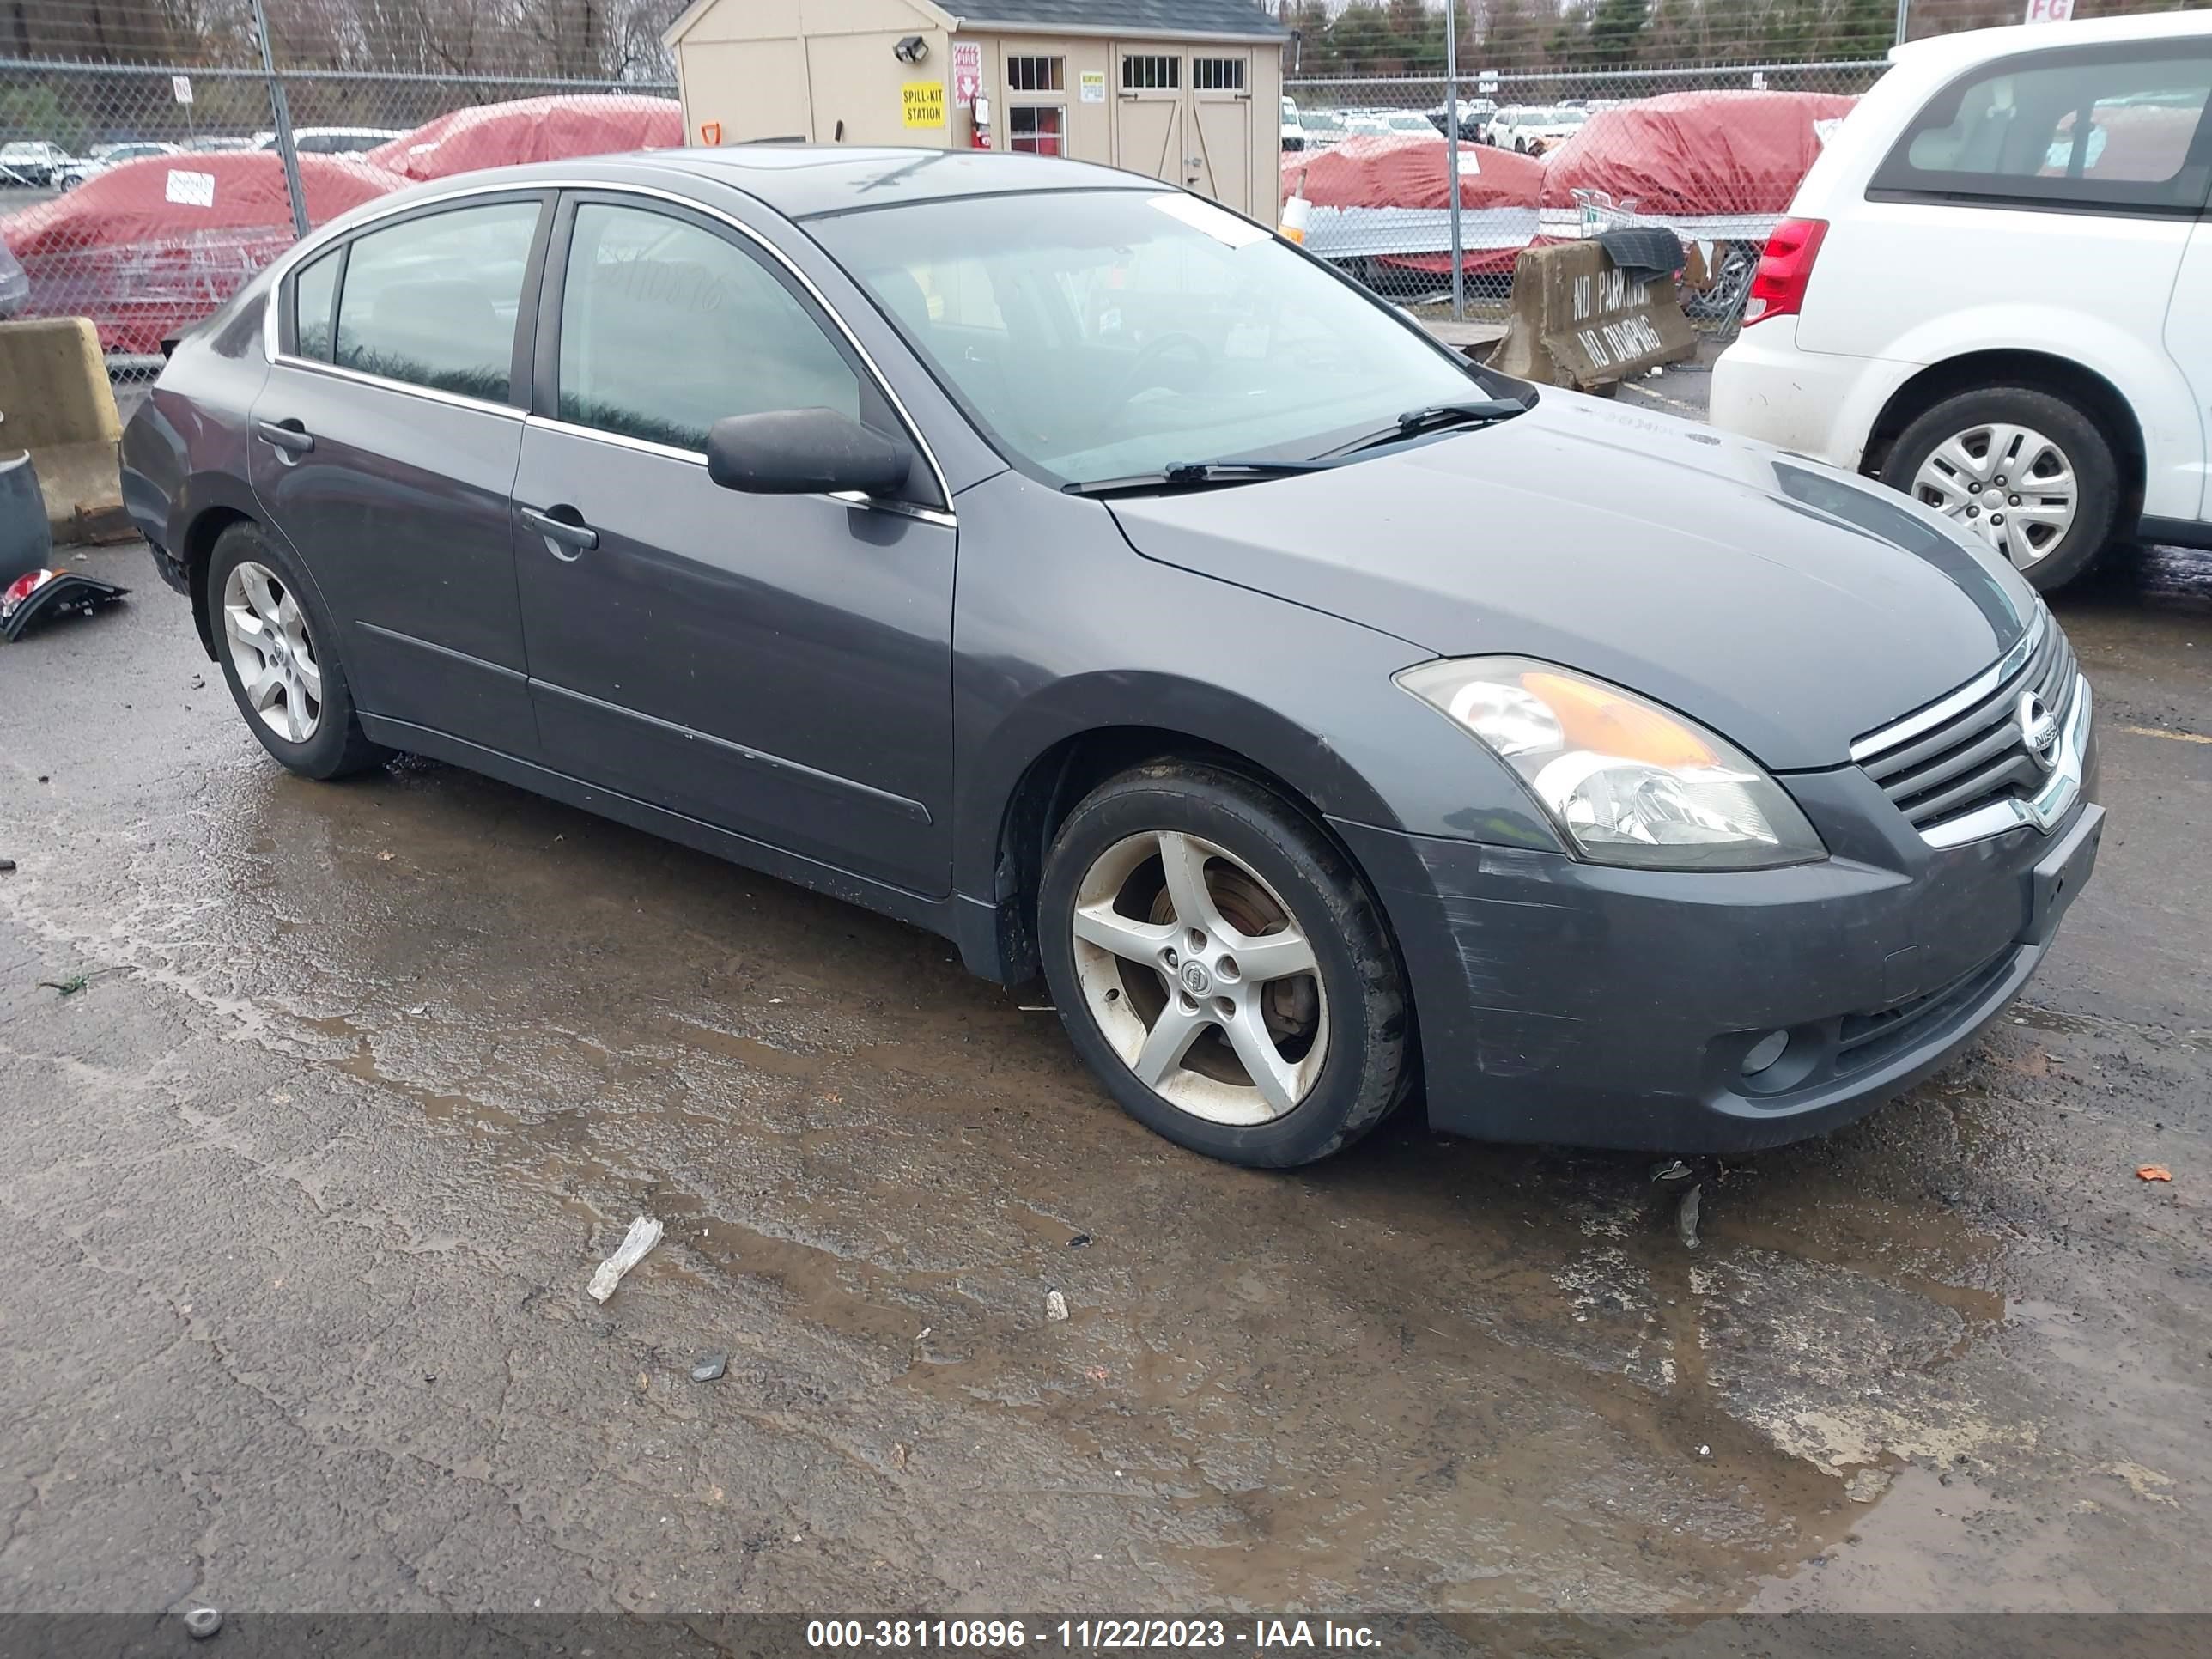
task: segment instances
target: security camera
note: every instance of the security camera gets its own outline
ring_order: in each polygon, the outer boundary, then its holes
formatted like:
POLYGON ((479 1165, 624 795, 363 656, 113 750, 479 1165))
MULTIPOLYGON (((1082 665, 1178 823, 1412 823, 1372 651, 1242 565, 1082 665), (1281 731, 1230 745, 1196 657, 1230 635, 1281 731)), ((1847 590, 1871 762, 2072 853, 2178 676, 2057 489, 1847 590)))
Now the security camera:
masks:
POLYGON ((911 35, 900 40, 894 46, 894 56, 901 62, 910 64, 919 63, 927 55, 928 45, 925 38, 920 35, 911 35))

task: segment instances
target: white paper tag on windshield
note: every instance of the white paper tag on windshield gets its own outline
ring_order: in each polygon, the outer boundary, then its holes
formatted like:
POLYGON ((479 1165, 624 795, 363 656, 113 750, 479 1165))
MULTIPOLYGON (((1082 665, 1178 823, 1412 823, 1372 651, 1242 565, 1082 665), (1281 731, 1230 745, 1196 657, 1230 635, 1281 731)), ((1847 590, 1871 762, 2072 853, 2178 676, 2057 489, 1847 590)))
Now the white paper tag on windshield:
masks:
POLYGON ((198 171, 171 170, 167 176, 166 199, 171 203, 210 209, 214 205, 216 181, 214 174, 198 171))
POLYGON ((1148 198, 1150 204, 1158 210, 1210 236, 1224 245, 1236 250, 1270 238, 1272 233, 1201 198, 1186 194, 1166 194, 1148 198))

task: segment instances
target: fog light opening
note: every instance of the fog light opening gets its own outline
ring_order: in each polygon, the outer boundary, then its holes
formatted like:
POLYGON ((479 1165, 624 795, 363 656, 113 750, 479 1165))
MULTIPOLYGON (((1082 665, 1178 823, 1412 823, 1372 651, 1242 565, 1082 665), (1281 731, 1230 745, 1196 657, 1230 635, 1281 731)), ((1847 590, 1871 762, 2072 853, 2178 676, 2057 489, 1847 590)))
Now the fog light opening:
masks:
POLYGON ((1745 1055, 1741 1069, 1743 1076, 1752 1078, 1769 1070, 1783 1058, 1790 1045, 1790 1033, 1785 1030, 1775 1030, 1759 1039, 1745 1055))

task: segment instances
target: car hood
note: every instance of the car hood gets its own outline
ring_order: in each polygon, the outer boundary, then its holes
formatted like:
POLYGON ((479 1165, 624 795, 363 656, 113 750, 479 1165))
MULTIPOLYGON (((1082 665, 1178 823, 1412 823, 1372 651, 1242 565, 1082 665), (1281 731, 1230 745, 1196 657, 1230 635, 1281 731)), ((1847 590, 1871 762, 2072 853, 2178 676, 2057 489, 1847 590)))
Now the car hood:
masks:
POLYGON ((1639 691, 1718 731, 1776 771, 1844 764, 1852 740, 1953 690, 1993 663, 2023 632, 2039 602, 2018 574, 1904 498, 1802 458, 1680 421, 1550 390, 1527 415, 1322 471, 1209 491, 1115 500, 1110 506, 1133 546, 1151 558, 1340 617, 1442 656, 1515 653, 1567 665, 1639 691))

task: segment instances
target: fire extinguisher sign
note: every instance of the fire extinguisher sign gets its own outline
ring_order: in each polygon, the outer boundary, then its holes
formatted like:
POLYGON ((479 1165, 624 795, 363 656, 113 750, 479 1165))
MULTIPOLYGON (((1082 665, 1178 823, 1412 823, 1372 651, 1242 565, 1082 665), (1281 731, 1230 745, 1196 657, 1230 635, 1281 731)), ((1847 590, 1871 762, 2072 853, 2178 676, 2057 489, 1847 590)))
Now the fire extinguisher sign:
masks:
POLYGON ((953 86, 953 101, 956 107, 965 109, 972 106, 981 88, 982 70, 982 48, 980 41, 954 41, 951 51, 951 70, 953 86))

